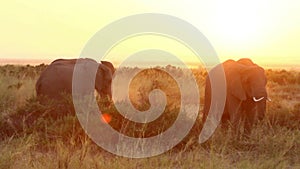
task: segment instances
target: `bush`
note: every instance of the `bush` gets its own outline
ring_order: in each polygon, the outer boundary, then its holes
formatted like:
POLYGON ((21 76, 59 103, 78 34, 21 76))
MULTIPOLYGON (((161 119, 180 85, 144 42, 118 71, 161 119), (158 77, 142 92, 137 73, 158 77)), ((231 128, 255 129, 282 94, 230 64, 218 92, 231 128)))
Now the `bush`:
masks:
POLYGON ((283 85, 300 84, 300 72, 293 71, 279 70, 274 70, 268 69, 267 71, 266 69, 266 74, 267 78, 269 81, 277 83, 279 85, 283 85))

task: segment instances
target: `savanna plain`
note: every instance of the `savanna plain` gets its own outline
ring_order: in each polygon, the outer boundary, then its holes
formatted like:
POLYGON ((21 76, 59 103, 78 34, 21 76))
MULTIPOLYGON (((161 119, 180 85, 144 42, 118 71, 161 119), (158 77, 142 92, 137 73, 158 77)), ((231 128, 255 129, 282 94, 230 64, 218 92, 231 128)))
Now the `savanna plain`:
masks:
MULTIPOLYGON (((226 168, 258 168, 263 169, 280 168, 293 169, 300 168, 300 71, 277 69, 266 69, 265 72, 268 79, 267 88, 269 96, 273 101, 267 103, 266 118, 254 126, 251 134, 247 137, 234 134, 230 128, 219 127, 208 141, 202 144, 198 144, 198 138, 202 127, 201 114, 203 107, 205 78, 207 74, 206 70, 201 68, 192 70, 200 91, 200 110, 196 122, 186 138, 172 149, 160 155, 148 158, 134 159, 117 156, 106 151, 99 147, 85 134, 76 117, 71 103, 71 97, 65 96, 64 103, 43 105, 38 102, 35 92, 35 83, 41 72, 45 69, 47 65, 42 64, 37 66, 25 65, 27 66, 7 65, 0 66, 0 168, 34 168, 38 169, 45 168, 118 168, 187 168, 226 168)), ((167 105, 161 117, 154 121, 147 124, 136 124, 123 118, 113 105, 105 106, 106 101, 97 97, 98 103, 101 111, 111 115, 110 125, 119 132, 134 137, 148 137, 156 135, 164 131, 172 125, 178 114, 180 107, 180 90, 174 79, 162 71, 153 68, 142 72, 131 81, 129 92, 129 97, 135 108, 142 111, 149 109, 150 105, 148 95, 151 90, 158 88, 165 92, 167 100, 167 105)), ((184 70, 171 66, 161 68, 174 72, 178 78, 190 78, 184 70)), ((139 68, 122 68, 121 72, 125 75, 130 73, 139 68)), ((122 104, 122 97, 120 94, 118 102, 122 104)))

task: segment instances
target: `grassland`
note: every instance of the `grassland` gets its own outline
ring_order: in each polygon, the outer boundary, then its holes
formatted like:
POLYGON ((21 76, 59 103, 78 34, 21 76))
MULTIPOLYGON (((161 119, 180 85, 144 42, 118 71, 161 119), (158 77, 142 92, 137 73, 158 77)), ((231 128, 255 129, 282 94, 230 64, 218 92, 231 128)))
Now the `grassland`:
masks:
MULTIPOLYGON (((265 120, 256 125, 248 138, 238 136, 232 133, 230 129, 218 128, 211 139, 207 142, 201 145, 197 143, 198 135, 202 125, 199 118, 189 135, 181 143, 171 150, 161 155, 149 158, 137 159, 126 158, 113 155, 100 148, 87 137, 78 122, 76 116, 72 115, 73 109, 69 104, 53 105, 42 105, 36 100, 34 85, 45 65, 33 66, 19 66, 8 65, 0 67, 0 168, 105 168, 215 168, 260 168, 264 169, 275 168, 300 168, 300 72, 280 70, 266 70, 268 81, 267 88, 272 102, 267 102, 267 112, 265 120)), ((165 130, 172 124, 178 113, 178 99, 180 95, 178 87, 172 78, 155 70, 143 73, 137 78, 142 78, 147 85, 139 84, 140 79, 132 81, 129 95, 134 106, 140 110, 146 110, 150 106, 147 93, 156 88, 164 90, 168 99, 167 108, 159 121, 146 125, 132 124, 121 117, 113 106, 102 110, 114 117, 110 123, 115 129, 132 136, 142 136, 146 137, 154 135, 165 130)), ((194 69, 193 72, 198 84, 201 95, 201 110, 203 106, 203 91, 206 72, 201 69, 194 69)), ((168 67, 180 77, 186 76, 184 72, 178 68, 168 67)), ((125 75, 133 70, 129 68, 123 70, 125 75)), ((70 98, 66 97, 64 103, 70 103, 70 98)), ((101 99, 98 104, 102 104, 101 99)))

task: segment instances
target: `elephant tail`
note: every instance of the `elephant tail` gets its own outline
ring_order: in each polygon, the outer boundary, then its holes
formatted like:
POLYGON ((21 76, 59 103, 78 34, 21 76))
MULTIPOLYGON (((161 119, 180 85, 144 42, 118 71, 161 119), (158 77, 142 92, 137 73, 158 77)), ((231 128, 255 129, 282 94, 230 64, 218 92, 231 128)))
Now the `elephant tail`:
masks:
POLYGON ((41 93, 41 82, 40 78, 39 78, 36 83, 35 87, 36 91, 36 95, 39 96, 41 93))

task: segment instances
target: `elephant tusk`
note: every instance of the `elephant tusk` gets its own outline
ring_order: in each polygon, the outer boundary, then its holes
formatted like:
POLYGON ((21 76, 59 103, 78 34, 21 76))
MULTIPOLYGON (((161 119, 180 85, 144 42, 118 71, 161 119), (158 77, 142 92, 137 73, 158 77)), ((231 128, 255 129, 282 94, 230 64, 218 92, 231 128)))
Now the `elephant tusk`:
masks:
POLYGON ((262 97, 258 99, 257 100, 254 96, 253 99, 253 101, 258 102, 264 99, 264 97, 262 97))
POLYGON ((269 98, 267 98, 267 101, 271 102, 272 100, 269 98))

